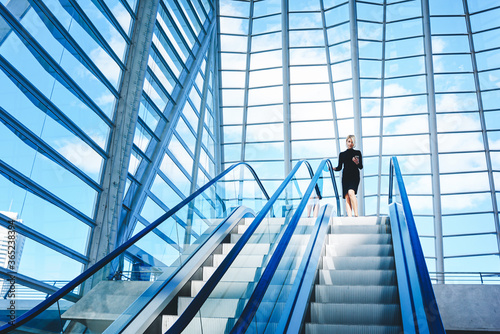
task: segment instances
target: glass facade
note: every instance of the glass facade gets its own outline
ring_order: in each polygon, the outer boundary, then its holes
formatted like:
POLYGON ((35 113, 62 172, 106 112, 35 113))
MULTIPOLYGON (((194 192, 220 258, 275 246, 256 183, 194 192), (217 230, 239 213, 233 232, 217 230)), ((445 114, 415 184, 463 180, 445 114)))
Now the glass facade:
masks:
MULTIPOLYGON (((398 155, 430 271, 500 272, 499 246, 500 241, 497 185, 500 181, 500 6, 493 0, 364 0, 264 0, 260 1, 212 0, 42 0, 0 0, 0 224, 7 228, 15 215, 18 232, 26 237, 17 269, 23 276, 39 282, 71 280, 104 253, 149 224, 234 162, 246 161, 254 167, 270 195, 298 160, 309 159, 315 168, 321 158, 336 159, 345 148, 345 136, 355 134, 365 162, 358 196, 363 215, 387 215, 389 156, 398 155)), ((158 243, 171 245, 163 260, 174 259, 182 245, 190 242, 185 220, 180 214, 170 232, 158 235, 158 243)))
POLYGON ((496 271, 500 269, 499 251, 498 180, 499 116, 498 56, 500 41, 497 36, 500 24, 498 3, 494 1, 453 0, 439 1, 412 0, 408 1, 382 0, 351 1, 339 0, 290 0, 242 1, 220 0, 220 84, 222 127, 222 143, 225 165, 242 160, 250 162, 271 190, 299 159, 318 160, 326 156, 335 160, 345 148, 345 137, 350 134, 356 134, 358 148, 363 151, 364 167, 358 196, 364 215, 387 215, 389 157, 395 155, 399 158, 430 271, 496 271))
MULTIPOLYGON (((44 1, 2 0, 0 4, 0 83, 1 155, 0 159, 1 185, 1 222, 5 227, 14 222, 9 218, 15 214, 19 218, 14 223, 18 232, 26 236, 22 253, 18 259, 18 272, 42 285, 46 282, 71 280, 89 265, 143 226, 153 221, 219 172, 217 145, 218 120, 215 94, 216 76, 216 18, 215 3, 206 0, 194 1, 175 0, 155 1, 115 0, 50 0, 44 1), (108 208, 118 195, 117 208, 108 208), (146 40, 144 51, 138 45, 146 40), (114 221, 107 221, 110 214, 114 221), (130 124, 126 130, 123 124, 130 124)), ((171 244, 178 255, 176 245, 185 241, 162 235, 162 244, 171 244)), ((180 226, 186 223, 179 219, 180 226)))

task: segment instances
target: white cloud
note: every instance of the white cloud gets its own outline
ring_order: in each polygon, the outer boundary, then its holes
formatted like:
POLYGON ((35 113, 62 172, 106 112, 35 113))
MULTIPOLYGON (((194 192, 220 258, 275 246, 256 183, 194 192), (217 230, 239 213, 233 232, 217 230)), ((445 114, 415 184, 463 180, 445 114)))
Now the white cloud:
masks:
MULTIPOLYGON (((274 67, 282 67, 282 51, 270 51, 268 52, 256 53, 250 55, 250 67, 252 70, 259 69, 274 67)), ((240 69, 244 69, 246 64, 242 64, 243 66, 237 67, 240 69)))
POLYGON ((494 86, 499 87, 500 87, 500 78, 497 76, 493 74, 489 74, 489 77, 488 75, 489 82, 494 83, 494 86))
MULTIPOLYGON (((94 62, 100 70, 113 85, 117 86, 121 71, 119 67, 116 63, 105 50, 100 47, 96 47, 95 49, 91 50, 89 56, 94 62)), ((120 58, 124 54, 126 46, 126 42, 124 41, 122 36, 115 30, 110 28, 109 35, 111 36, 107 40, 110 46, 120 58)))
POLYGON ((235 6, 232 2, 226 1, 225 1, 221 3, 219 7, 220 15, 234 16, 238 16, 243 17, 248 16, 248 13, 243 11, 244 8, 248 9, 248 6, 235 6))
POLYGON ((445 175, 441 175, 440 179, 441 181, 441 191, 443 194, 450 193, 458 193, 480 191, 489 191, 489 182, 487 173, 482 173, 453 174, 445 175))
POLYGON ((58 151, 66 158, 76 166, 86 173, 93 174, 98 174, 100 173, 103 161, 102 157, 96 152, 84 143, 77 141, 64 140, 56 143, 59 145, 58 151))
POLYGON ((470 210, 474 210, 477 206, 487 201, 491 201, 491 196, 487 193, 482 194, 468 195, 441 196, 441 201, 442 209, 454 212, 461 212, 470 210))
POLYGON ((326 54, 324 48, 318 49, 305 49, 294 49, 290 50, 290 65, 315 64, 321 64, 326 63, 326 54))
POLYGON ((220 36, 221 44, 221 50, 224 51, 247 52, 247 37, 237 36, 222 35, 220 36))
POLYGON ((445 49, 447 45, 446 41, 441 38, 438 37, 434 37, 432 40, 432 49, 433 53, 442 53, 445 49))
POLYGON ((359 34, 360 38, 372 40, 380 40, 382 36, 382 25, 380 24, 363 24, 359 30, 358 34, 359 34))
POLYGON ((100 106, 109 104, 113 104, 116 100, 115 96, 111 94, 106 92, 106 93, 100 96, 96 101, 100 106))
POLYGON ((247 34, 248 32, 248 20, 242 19, 237 19, 224 17, 220 17, 220 27, 221 31, 233 33, 231 34, 247 34))
POLYGON ((324 38, 323 34, 319 34, 315 31, 289 31, 290 46, 320 46, 324 45, 324 38))
POLYGON ((130 27, 131 19, 130 15, 125 9, 122 5, 117 5, 111 9, 115 17, 120 24, 123 28, 125 32, 128 32, 130 27))

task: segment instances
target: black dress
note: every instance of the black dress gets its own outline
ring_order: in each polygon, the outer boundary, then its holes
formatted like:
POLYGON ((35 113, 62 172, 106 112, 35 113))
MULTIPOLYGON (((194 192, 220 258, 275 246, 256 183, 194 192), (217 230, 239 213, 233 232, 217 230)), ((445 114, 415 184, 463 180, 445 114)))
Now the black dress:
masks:
POLYGON ((345 197, 349 189, 353 189, 357 195, 357 190, 359 185, 360 179, 360 175, 359 170, 363 168, 362 161, 362 155, 360 151, 352 149, 348 149, 345 151, 340 153, 338 161, 338 166, 336 167, 336 171, 342 170, 342 165, 344 169, 342 176, 343 199, 345 197), (351 160, 355 156, 359 156, 359 164, 357 165, 351 160))

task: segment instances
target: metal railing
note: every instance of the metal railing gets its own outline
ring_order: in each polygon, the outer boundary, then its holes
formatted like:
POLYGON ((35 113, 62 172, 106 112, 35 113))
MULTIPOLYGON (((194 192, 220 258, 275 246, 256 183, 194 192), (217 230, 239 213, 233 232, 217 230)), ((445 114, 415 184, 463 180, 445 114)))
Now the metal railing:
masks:
POLYGON ((231 166, 178 204, 155 221, 144 228, 127 241, 105 256, 95 264, 83 272, 49 297, 44 300, 32 309, 26 312, 12 321, 0 327, 0 333, 7 333, 25 324, 36 317, 63 298, 73 290, 114 260, 126 252, 126 250, 151 232, 155 231, 156 228, 169 218, 173 216, 179 211, 191 203, 196 198, 204 193, 204 191, 211 187, 239 165, 246 167, 251 173, 261 190, 265 198, 269 201, 269 196, 257 175, 251 166, 244 162, 240 162, 231 166))
POLYGON ((500 272, 429 272, 430 278, 433 283, 437 283, 439 279, 440 280, 444 279, 444 284, 500 284, 500 272))
MULTIPOLYGON (((330 160, 325 159, 320 164, 317 169, 316 173, 312 174, 311 167, 307 161, 299 161, 278 189, 269 202, 272 202, 274 197, 279 195, 291 181, 301 164, 305 163, 309 171, 311 177, 311 181, 287 227, 277 245, 276 248, 256 285, 251 296, 234 326, 231 333, 237 333, 244 332, 250 324, 273 276, 301 216, 313 191, 315 191, 320 199, 323 197, 318 186, 318 181, 322 171, 328 168, 333 187, 335 194, 337 206, 337 214, 340 214, 340 201, 332 166, 330 160)), ((179 333, 186 328, 196 315, 227 270, 264 217, 265 213, 263 208, 262 212, 254 219, 255 227, 251 227, 246 231, 235 245, 230 252, 204 285, 193 300, 176 321, 169 329, 166 333, 179 333)))
MULTIPOLYGON (((8 288, 5 284, 1 292, 2 296, 3 294, 3 299, 7 299, 11 293, 15 293, 16 300, 42 300, 48 298, 50 294, 40 291, 18 284, 14 285, 10 284, 8 288)), ((66 280, 58 280, 54 281, 54 280, 49 281, 43 280, 42 283, 48 284, 55 287, 60 288, 70 282, 66 280)))

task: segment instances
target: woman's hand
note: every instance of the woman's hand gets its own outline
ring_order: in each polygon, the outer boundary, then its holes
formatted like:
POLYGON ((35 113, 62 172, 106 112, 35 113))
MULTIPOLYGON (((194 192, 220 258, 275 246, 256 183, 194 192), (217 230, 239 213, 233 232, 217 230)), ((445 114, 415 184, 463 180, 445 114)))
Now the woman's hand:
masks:
POLYGON ((354 156, 352 159, 352 160, 357 166, 359 163, 359 156, 354 156))

